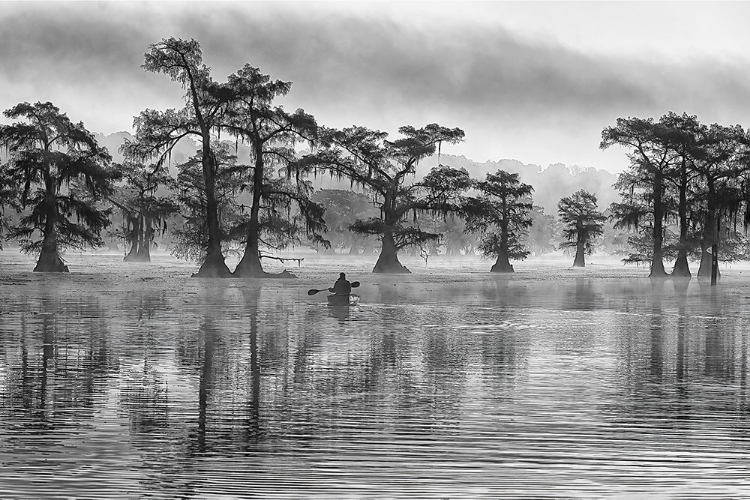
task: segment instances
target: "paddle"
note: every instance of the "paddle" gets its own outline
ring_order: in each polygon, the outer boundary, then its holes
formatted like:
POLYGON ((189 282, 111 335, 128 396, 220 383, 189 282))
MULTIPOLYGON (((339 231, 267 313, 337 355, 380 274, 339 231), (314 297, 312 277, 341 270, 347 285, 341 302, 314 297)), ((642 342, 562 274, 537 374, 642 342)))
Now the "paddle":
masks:
MULTIPOLYGON (((311 289, 307 291, 308 295, 314 295, 320 292, 324 291, 328 291, 327 287, 324 289, 311 289)), ((356 281, 351 283, 351 288, 355 288, 360 286, 360 282, 356 281)))

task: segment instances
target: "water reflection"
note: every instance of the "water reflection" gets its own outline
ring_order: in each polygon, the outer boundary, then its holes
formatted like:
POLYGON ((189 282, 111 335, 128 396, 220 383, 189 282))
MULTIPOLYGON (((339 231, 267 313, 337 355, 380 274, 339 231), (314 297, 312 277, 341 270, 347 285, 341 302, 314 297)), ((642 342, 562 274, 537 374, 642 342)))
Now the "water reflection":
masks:
POLYGON ((337 319, 342 322, 346 320, 350 317, 350 306, 328 306, 328 312, 332 317, 337 319))
MULTIPOLYGON (((666 453, 686 453, 686 461, 694 452, 694 446, 711 448, 710 440, 718 434, 729 438, 727 447, 720 446, 710 452, 739 459, 732 441, 746 439, 745 425, 746 415, 746 329, 746 321, 735 314, 726 315, 726 303, 718 302, 716 292, 683 283, 671 285, 657 282, 652 284, 648 320, 650 339, 647 352, 644 343, 638 341, 637 322, 631 326, 634 341, 627 344, 628 351, 622 358, 629 361, 621 366, 624 398, 609 403, 611 413, 619 426, 654 426, 661 429, 660 441, 666 453), (638 377, 638 359, 647 358, 650 381, 638 377), (697 429, 702 429, 705 434, 693 435, 697 429)), ((724 471, 724 479, 733 481, 732 473, 724 471)))
POLYGON ((3 497, 69 496, 200 497, 342 496, 415 497, 586 496, 675 492, 723 494, 743 492, 747 442, 747 318, 738 299, 745 292, 722 283, 722 291, 669 281, 620 281, 587 276, 542 280, 470 275, 462 280, 412 277, 395 285, 386 278, 363 288, 363 302, 342 315, 305 295, 306 285, 163 278, 158 287, 144 280, 146 271, 124 280, 71 275, 66 281, 34 276, 24 283, 0 289, 4 306, 0 334, 0 443, 4 451, 0 482, 3 497))
POLYGON ((662 298, 665 292, 667 285, 665 280, 657 279, 650 279, 652 300, 650 315, 650 323, 649 327, 650 335, 650 375, 654 378, 656 382, 661 382, 663 378, 664 352, 663 347, 664 342, 663 333, 663 323, 662 298))
POLYGON ((250 400, 247 404, 248 408, 247 429, 247 435, 245 439, 250 443, 257 442, 262 436, 262 430, 260 420, 260 381, 261 373, 258 352, 258 313, 260 289, 253 288, 248 290, 243 290, 244 300, 249 312, 249 323, 250 371, 251 383, 250 400))
POLYGON ((575 277, 575 289, 574 293, 565 295, 564 307, 567 309, 576 310, 592 310, 595 306, 595 302, 598 294, 595 291, 591 279, 582 277, 575 277))
POLYGON ((75 413, 82 418, 91 418, 96 395, 103 391, 103 382, 110 367, 105 323, 100 319, 103 315, 94 297, 85 296, 76 301, 61 297, 48 290, 41 290, 38 305, 38 312, 21 316, 20 328, 2 340, 4 357, 18 360, 8 365, 5 396, 8 403, 2 406, 3 418, 13 419, 15 415, 26 415, 30 418, 22 418, 19 425, 30 428, 45 429, 59 424, 68 425, 76 423, 67 421, 57 422, 55 416, 75 413), (74 310, 80 318, 72 319, 66 315, 68 310, 74 310))
POLYGON ((691 337, 689 329, 689 319, 687 316, 685 300, 687 288, 686 286, 683 294, 681 289, 678 295, 681 297, 678 307, 677 322, 676 371, 677 389, 683 398, 687 396, 687 384, 685 383, 688 375, 688 365, 689 340, 691 337))

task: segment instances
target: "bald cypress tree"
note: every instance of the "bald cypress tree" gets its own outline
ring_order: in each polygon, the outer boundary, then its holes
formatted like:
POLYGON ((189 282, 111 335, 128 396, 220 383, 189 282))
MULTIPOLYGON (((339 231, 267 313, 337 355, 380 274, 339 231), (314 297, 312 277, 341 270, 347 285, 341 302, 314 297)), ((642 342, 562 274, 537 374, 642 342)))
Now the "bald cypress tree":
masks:
POLYGON ((197 41, 168 38, 149 46, 143 66, 146 71, 165 74, 182 85, 185 90, 185 107, 179 110, 171 109, 165 111, 145 110, 135 119, 136 141, 125 143, 124 152, 131 159, 143 161, 156 159, 158 165, 165 162, 178 142, 187 137, 198 139, 201 145, 201 162, 206 201, 206 222, 208 234, 207 251, 196 277, 231 277, 232 273, 227 267, 222 250, 215 186, 218 166, 211 143, 214 133, 220 130, 222 117, 230 96, 226 87, 213 81, 208 67, 203 64, 201 48, 197 41))
POLYGON ((224 129, 239 140, 249 144, 251 151, 251 164, 246 167, 244 189, 251 195, 249 210, 241 224, 232 232, 244 242, 243 255, 234 272, 234 276, 251 278, 274 277, 292 277, 292 273, 271 274, 264 271, 261 262, 261 246, 281 250, 290 244, 308 242, 326 247, 331 244, 320 235, 325 230, 323 207, 312 200, 312 184, 306 179, 310 169, 297 162, 295 147, 299 141, 314 141, 318 129, 314 117, 300 109, 290 113, 274 103, 276 98, 286 95, 291 88, 291 82, 272 79, 257 68, 246 65, 229 77, 227 87, 232 93, 231 105, 227 109, 224 129))
POLYGON ((124 222, 124 239, 131 246, 124 260, 130 262, 150 262, 150 249, 155 235, 165 233, 167 229, 167 219, 178 211, 178 206, 172 195, 156 193, 161 188, 174 188, 176 184, 164 165, 145 165, 140 163, 127 161, 118 167, 118 174, 124 180, 125 184, 119 187, 109 200, 122 211, 124 222))
POLYGON ((592 240, 603 233, 603 224, 607 217, 597 210, 597 199, 595 195, 584 190, 580 190, 572 195, 561 199, 558 204, 558 210, 562 224, 564 225, 563 232, 564 237, 568 240, 564 245, 572 247, 576 249, 573 267, 585 267, 585 254, 591 254, 593 249, 592 240))
POLYGON ((6 174, 20 186, 20 205, 28 211, 8 233, 11 237, 19 240, 23 251, 39 255, 34 272, 68 272, 60 254, 66 248, 98 247, 104 244, 99 233, 109 225, 109 210, 100 209, 96 203, 110 193, 113 171, 110 167, 111 157, 105 148, 101 147, 81 122, 75 123, 50 102, 32 104, 23 102, 5 111, 5 116, 18 122, 0 127, 0 142, 8 149, 10 156, 6 174))
POLYGON ((681 131, 662 120, 656 122, 651 118, 646 119, 634 118, 618 118, 615 126, 605 128, 602 132, 601 150, 617 145, 629 148, 628 157, 630 161, 629 169, 620 176, 622 180, 627 179, 631 184, 629 189, 647 191, 653 224, 652 233, 653 249, 651 253, 651 277, 666 277, 663 255, 664 249, 664 222, 667 216, 667 190, 666 181, 679 167, 684 135, 681 131))
POLYGON ((468 231, 482 234, 479 246, 484 255, 496 257, 496 261, 492 267, 490 272, 509 273, 515 272, 509 260, 524 260, 529 253, 523 246, 522 241, 532 223, 530 213, 533 207, 531 199, 533 187, 520 181, 518 173, 510 173, 499 169, 496 173, 486 173, 486 180, 476 183, 481 195, 469 199, 465 206, 468 231))
POLYGON ((749 142, 746 137, 746 131, 740 126, 727 127, 715 124, 709 126, 701 125, 698 129, 694 146, 691 151, 692 169, 697 173, 699 181, 702 185, 702 197, 704 202, 703 221, 701 240, 701 258, 698 276, 703 278, 710 277, 714 258, 718 259, 720 224, 722 211, 730 211, 735 196, 730 195, 732 184, 738 184, 748 169, 746 148, 749 142))
POLYGON ((435 153, 442 143, 457 143, 463 140, 464 132, 458 128, 450 129, 434 123, 418 129, 406 125, 398 130, 403 136, 393 141, 387 140, 388 134, 358 126, 338 130, 321 128, 318 135, 321 146, 317 152, 304 158, 303 163, 329 172, 336 177, 350 179, 353 184, 361 187, 372 196, 373 203, 380 211, 380 216, 355 221, 349 229, 361 235, 379 237, 382 243, 381 252, 373 270, 374 273, 407 273, 411 272, 399 261, 398 254, 399 250, 438 239, 441 235, 421 229, 416 222, 415 214, 421 212, 445 213, 458 210, 459 206, 450 199, 458 191, 471 185, 468 173, 440 166, 422 182, 408 182, 408 178, 414 175, 419 161, 435 153))

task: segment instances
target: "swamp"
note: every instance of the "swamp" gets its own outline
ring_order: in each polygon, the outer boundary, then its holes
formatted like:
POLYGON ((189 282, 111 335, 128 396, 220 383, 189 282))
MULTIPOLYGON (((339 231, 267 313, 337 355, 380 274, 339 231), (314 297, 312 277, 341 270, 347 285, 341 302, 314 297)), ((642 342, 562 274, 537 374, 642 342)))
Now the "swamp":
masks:
POLYGON ((411 275, 374 275, 366 259, 309 255, 293 271, 299 279, 190 279, 194 266, 164 254, 153 255, 151 264, 124 263, 117 254, 70 253, 65 257, 71 273, 32 273, 34 259, 7 249, 0 254, 0 493, 3 498, 326 498, 631 497, 741 496, 749 494, 748 353, 750 266, 723 266, 718 287, 701 280, 648 279, 648 270, 597 257, 585 268, 570 268, 570 259, 524 260, 512 275, 493 275, 484 259, 405 260, 411 275), (360 283, 356 307, 328 307, 323 292, 309 297, 308 289, 330 287, 340 271, 360 283))

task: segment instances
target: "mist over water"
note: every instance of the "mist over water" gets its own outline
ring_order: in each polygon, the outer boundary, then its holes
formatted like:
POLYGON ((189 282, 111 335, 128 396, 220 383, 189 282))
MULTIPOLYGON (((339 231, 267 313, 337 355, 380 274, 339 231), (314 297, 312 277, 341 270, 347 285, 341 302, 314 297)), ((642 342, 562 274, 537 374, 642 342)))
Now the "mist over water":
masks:
POLYGON ((0 257, 0 498, 76 497, 161 498, 289 497, 470 498, 484 497, 741 496, 750 494, 747 372, 750 272, 742 267, 725 268, 718 288, 699 281, 651 281, 646 270, 596 258, 588 268, 571 270, 572 259, 516 262, 513 276, 492 276, 487 260, 402 259, 414 274, 394 276, 370 274, 375 259, 307 256, 301 265, 270 263, 297 273, 298 280, 189 279, 196 266, 158 254, 150 265, 124 264, 121 255, 68 255, 69 275, 32 274, 33 260, 6 250, 0 257), (350 308, 327 307, 324 292, 308 297, 307 290, 329 287, 341 271, 360 283, 360 304, 350 308))

